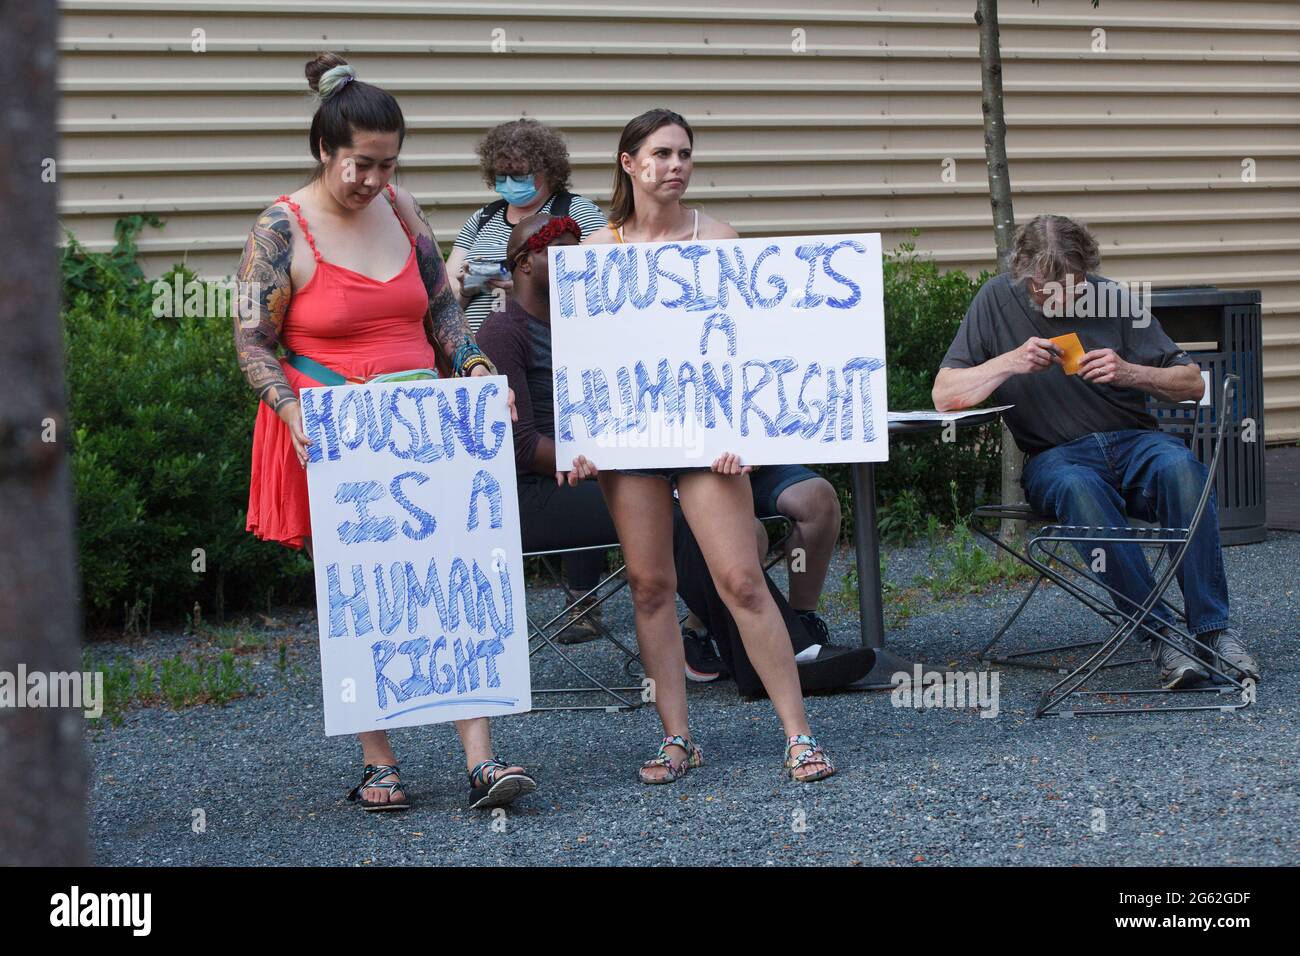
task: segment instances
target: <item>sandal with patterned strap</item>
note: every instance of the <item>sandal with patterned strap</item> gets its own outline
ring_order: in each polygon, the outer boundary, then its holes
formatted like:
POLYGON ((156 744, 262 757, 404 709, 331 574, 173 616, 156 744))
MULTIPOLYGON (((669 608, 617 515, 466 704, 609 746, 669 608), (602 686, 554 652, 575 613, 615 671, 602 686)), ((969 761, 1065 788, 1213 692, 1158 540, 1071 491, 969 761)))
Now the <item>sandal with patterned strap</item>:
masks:
POLYGON ((490 808, 507 805, 519 797, 532 792, 537 788, 536 781, 520 768, 512 766, 493 757, 476 765, 468 774, 471 789, 470 809, 490 808))
POLYGON ((642 784, 653 785, 673 783, 688 773, 690 769, 697 769, 703 766, 703 754, 700 748, 680 735, 664 736, 655 759, 645 761, 637 773, 642 784), (680 747, 688 755, 684 759, 675 763, 666 751, 669 746, 680 747), (661 776, 648 776, 646 771, 658 767, 667 768, 668 774, 661 776))
POLYGON ((366 812, 406 810, 411 805, 405 794, 404 785, 397 777, 399 770, 397 765, 366 765, 363 771, 362 781, 348 793, 347 798, 350 802, 360 802, 366 812), (366 800, 362 795, 362 791, 368 788, 376 788, 388 790, 389 800, 384 802, 366 800), (395 793, 400 791, 404 795, 399 799, 395 797, 395 793), (389 776, 394 780, 388 781, 389 776))
POLYGON ((807 783, 818 781, 831 776, 836 772, 832 761, 815 739, 809 735, 799 734, 788 738, 785 750, 784 770, 788 779, 798 782, 807 783), (822 765, 821 769, 804 774, 797 773, 809 763, 822 765), (791 750, 800 744, 808 748, 796 757, 791 758, 791 750))

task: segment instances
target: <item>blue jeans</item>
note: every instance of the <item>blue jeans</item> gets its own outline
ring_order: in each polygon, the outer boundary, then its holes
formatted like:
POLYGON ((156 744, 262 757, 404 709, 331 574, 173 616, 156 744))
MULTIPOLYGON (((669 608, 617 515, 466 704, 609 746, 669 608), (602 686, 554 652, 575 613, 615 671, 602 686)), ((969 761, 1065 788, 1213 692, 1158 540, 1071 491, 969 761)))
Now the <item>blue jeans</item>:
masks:
MULTIPOLYGON (((1188 527, 1206 479, 1207 470, 1177 437, 1155 430, 1124 430, 1092 433, 1029 457, 1021 476, 1028 503, 1041 514, 1054 515, 1061 524, 1101 527, 1128 527, 1128 515, 1169 528, 1188 527)), ((1191 634, 1198 635, 1227 627, 1229 603, 1220 545, 1217 510, 1213 493, 1178 574, 1191 634)), ((1135 544, 1109 544, 1104 547, 1105 570, 1097 575, 1104 583, 1140 606, 1154 586, 1151 570, 1141 547, 1135 544)), ((1093 566, 1093 548, 1084 543, 1076 545, 1086 565, 1093 566)), ((1170 613, 1158 605, 1152 615, 1170 624, 1170 613)))

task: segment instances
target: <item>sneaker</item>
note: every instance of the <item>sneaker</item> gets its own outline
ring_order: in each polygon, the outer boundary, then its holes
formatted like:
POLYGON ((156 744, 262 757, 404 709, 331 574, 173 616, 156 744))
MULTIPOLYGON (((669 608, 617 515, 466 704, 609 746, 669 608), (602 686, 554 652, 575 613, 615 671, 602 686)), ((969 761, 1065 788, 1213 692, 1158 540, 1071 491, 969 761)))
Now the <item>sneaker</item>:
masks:
POLYGON ((830 644, 829 628, 825 621, 814 610, 796 612, 808 631, 809 635, 815 644, 830 644))
POLYGON ((852 647, 823 642, 814 658, 795 661, 803 694, 833 692, 839 690, 851 689, 851 685, 868 675, 875 663, 875 650, 865 647, 852 647))
POLYGON ((697 630, 687 627, 682 630, 685 655, 685 675, 688 680, 703 683, 716 681, 724 674, 725 668, 712 639, 707 633, 702 634, 697 630))
MULTIPOLYGON (((566 626, 555 639, 558 643, 566 645, 580 644, 591 641, 601 636, 601 607, 591 597, 569 610, 563 619, 566 626)), ((578 598, 578 594, 566 591, 567 602, 571 603, 578 598)))
MULTIPOLYGON (((869 675, 875 663, 875 650, 865 647, 852 647, 828 643, 818 646, 815 656, 795 661, 802 693, 807 695, 866 689, 856 685, 869 675)), ((760 685, 756 692, 740 695, 741 699, 750 702, 767 699, 766 690, 760 685)))
POLYGON ((1203 642, 1210 645, 1221 660, 1212 662, 1221 670, 1233 677, 1239 677, 1234 668, 1239 669, 1245 676, 1258 682, 1259 678, 1258 664, 1245 648, 1240 638, 1239 632, 1232 628, 1226 628, 1200 638, 1203 642))
POLYGON ((1152 660, 1157 666, 1161 685, 1167 690, 1184 688, 1210 676, 1198 659, 1186 653, 1185 646, 1179 636, 1164 628, 1161 632, 1174 643, 1173 645, 1152 638, 1152 660))

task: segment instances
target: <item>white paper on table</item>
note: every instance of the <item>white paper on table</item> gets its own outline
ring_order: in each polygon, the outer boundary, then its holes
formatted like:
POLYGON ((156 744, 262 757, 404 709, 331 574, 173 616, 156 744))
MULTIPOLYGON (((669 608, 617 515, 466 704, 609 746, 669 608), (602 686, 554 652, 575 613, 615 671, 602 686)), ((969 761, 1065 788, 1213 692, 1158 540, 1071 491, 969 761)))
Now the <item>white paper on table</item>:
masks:
POLYGON ((946 412, 931 410, 888 411, 888 422, 944 422, 996 412, 1002 412, 1015 406, 1013 405, 1000 406, 946 412))

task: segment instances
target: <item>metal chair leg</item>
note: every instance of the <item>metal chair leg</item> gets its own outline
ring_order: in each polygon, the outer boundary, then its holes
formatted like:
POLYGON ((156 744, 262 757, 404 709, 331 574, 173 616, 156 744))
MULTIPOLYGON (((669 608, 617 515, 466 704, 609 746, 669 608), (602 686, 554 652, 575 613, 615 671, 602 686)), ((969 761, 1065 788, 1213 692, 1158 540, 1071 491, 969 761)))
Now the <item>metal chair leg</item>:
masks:
MULTIPOLYGON (((1007 632, 1019 617, 1045 578, 1040 574, 1031 587, 1021 600, 1014 611, 998 630, 994 636, 978 653, 977 659, 1001 663, 1007 663, 1005 659, 990 656, 988 652, 1007 632)), ((1011 657, 1018 656, 1012 653, 1011 657)))
MULTIPOLYGON (((1040 563, 1031 554, 1019 552, 1003 543, 997 535, 984 528, 976 515, 970 526, 975 532, 1036 573, 1037 579, 1012 614, 980 652, 977 659, 1008 666, 1021 667, 1067 674, 1069 669, 1058 663, 1037 661, 1033 659, 1044 655, 1074 651, 1097 646, 1103 642, 1097 640, 1083 641, 1007 653, 1000 656, 991 656, 987 653, 1009 630, 1022 613, 1044 580, 1057 580, 1046 562, 1040 563)), ((1074 596, 1112 624, 1113 613, 1105 605, 1089 596, 1082 597, 1076 593, 1074 596)), ((1106 664, 1107 668, 1128 666, 1140 661, 1126 660, 1106 664)))
MULTIPOLYGON (((1179 648, 1175 640, 1190 641, 1194 647, 1209 651, 1207 646, 1181 628, 1163 623, 1156 627, 1146 624, 1155 606, 1162 603, 1162 596, 1171 584, 1183 562, 1194 529, 1175 529, 1187 533, 1181 542, 1164 541, 1161 546, 1176 545, 1167 566, 1146 598, 1135 612, 1126 613, 1116 605, 1116 612, 1122 620, 1092 656, 1041 695, 1035 716, 1077 716, 1203 710, 1233 711, 1249 706, 1254 700, 1245 685, 1211 664, 1212 671, 1224 680, 1225 684, 1178 689, 1154 688, 1088 689, 1087 685, 1120 649, 1140 630, 1168 646, 1179 648), (1241 695, 1237 703, 1200 705, 1166 704, 1142 707, 1120 707, 1112 706, 1062 709, 1072 697, 1093 697, 1126 698, 1130 696, 1173 695, 1212 693, 1222 696, 1235 692, 1241 695)), ((1113 535, 1107 538, 1053 535, 1051 541, 1115 541, 1113 535)), ((1041 536, 1030 542, 1030 550, 1037 546, 1046 553, 1041 536)), ((1088 529, 1114 532, 1120 529, 1088 529)), ((1159 529, 1163 534, 1171 529, 1159 529)))
MULTIPOLYGON (((609 712, 638 709, 644 705, 642 685, 618 686, 600 679, 561 646, 555 638, 628 585, 622 567, 601 578, 595 586, 565 605, 559 612, 540 624, 530 616, 529 652, 530 658, 544 647, 549 647, 567 665, 588 682, 587 686, 533 689, 534 699, 540 695, 566 695, 577 696, 599 694, 608 699, 609 703, 536 705, 532 709, 563 711, 598 710, 609 712), (568 614, 593 595, 597 596, 591 606, 556 627, 568 614), (602 588, 619 578, 613 587, 602 593, 602 588)), ((600 636, 609 641, 633 662, 638 656, 607 628, 600 627, 600 636)), ((558 587, 562 579, 547 558, 561 551, 536 555, 558 587)))

